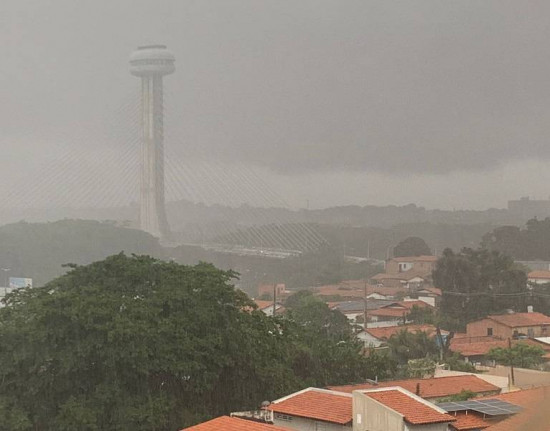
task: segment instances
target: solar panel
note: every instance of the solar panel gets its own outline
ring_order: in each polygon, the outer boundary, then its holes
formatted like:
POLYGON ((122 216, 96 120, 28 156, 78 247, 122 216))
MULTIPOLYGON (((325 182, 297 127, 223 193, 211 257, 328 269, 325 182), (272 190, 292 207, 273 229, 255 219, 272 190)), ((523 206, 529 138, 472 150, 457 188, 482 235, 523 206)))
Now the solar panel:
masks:
POLYGON ((486 400, 475 400, 455 402, 447 402, 438 404, 439 407, 449 412, 469 410, 475 411, 486 415, 493 416, 514 414, 522 410, 520 407, 513 404, 496 399, 490 399, 486 400))

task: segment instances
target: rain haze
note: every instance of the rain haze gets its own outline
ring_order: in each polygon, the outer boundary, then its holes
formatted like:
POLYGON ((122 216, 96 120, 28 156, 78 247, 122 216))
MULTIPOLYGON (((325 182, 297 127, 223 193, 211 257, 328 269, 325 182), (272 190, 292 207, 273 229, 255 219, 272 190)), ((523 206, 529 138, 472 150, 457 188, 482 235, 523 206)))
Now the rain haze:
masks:
MULTIPOLYGON (((507 200, 525 196, 547 199, 549 179, 550 56, 548 52, 550 4, 544 1, 389 2, 385 1, 145 1, 141 0, 93 1, 3 1, 0 9, 2 50, 0 124, 3 155, 0 165, 4 206, 39 206, 125 205, 137 198, 137 180, 129 170, 139 158, 127 149, 133 139, 140 82, 128 74, 128 56, 139 44, 165 43, 176 56, 176 73, 165 79, 167 164, 176 164, 192 174, 178 186, 167 187, 167 200, 185 199, 224 203, 200 184, 212 169, 250 170, 292 208, 321 208, 338 205, 401 205, 413 203, 431 208, 483 209, 505 207, 507 200), (206 160, 217 165, 198 172, 195 167, 206 160), (100 176, 120 186, 108 192, 100 176), (62 200, 48 196, 63 187, 67 189, 62 200)), ((234 194, 235 203, 262 204, 258 197, 234 194)))

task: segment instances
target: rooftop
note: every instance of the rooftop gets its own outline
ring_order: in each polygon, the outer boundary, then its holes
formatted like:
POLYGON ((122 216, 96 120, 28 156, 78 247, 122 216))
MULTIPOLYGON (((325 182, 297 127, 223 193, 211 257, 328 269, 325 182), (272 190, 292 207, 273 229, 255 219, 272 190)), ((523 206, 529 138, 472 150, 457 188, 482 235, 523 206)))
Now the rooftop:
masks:
MULTIPOLYGON (((496 348, 508 348, 508 340, 497 340, 493 339, 484 341, 468 342, 463 342, 463 340, 459 339, 455 342, 452 338, 450 346, 450 350, 459 354, 465 357, 472 356, 480 356, 488 354, 491 349, 496 348)), ((528 338, 523 340, 512 340, 513 345, 520 343, 526 344, 534 346, 539 346, 546 350, 550 347, 528 338)))
POLYGON ((350 394, 336 393, 333 391, 314 388, 309 388, 275 401, 266 408, 277 413, 281 413, 287 415, 314 419, 343 425, 352 421, 352 397, 350 394))
POLYGON ((417 388, 419 397, 430 399, 439 398, 458 394, 463 390, 468 390, 477 393, 482 393, 499 392, 500 388, 485 381, 473 375, 462 375, 423 379, 415 379, 397 380, 374 383, 365 382, 361 384, 341 386, 332 386, 328 388, 335 391, 350 393, 355 390, 360 390, 390 387, 400 387, 413 393, 417 393, 417 388))
POLYGON ((528 279, 550 279, 550 271, 544 270, 536 270, 538 271, 533 271, 528 273, 528 279))
POLYGON ((493 423, 485 420, 480 416, 476 414, 460 412, 455 415, 454 416, 456 420, 451 426, 455 429, 459 431, 477 430, 486 428, 493 423))
POLYGON ((365 392, 364 394, 369 397, 397 412, 403 416, 405 421, 415 425, 428 424, 447 422, 453 422, 456 420, 454 416, 444 413, 443 410, 416 397, 411 393, 407 393, 399 388, 365 392))
POLYGON ((277 426, 270 424, 232 417, 226 416, 222 416, 215 419, 190 427, 186 428, 180 431, 290 431, 290 429, 277 426))
POLYGON ((550 325, 550 317, 538 312, 532 312, 530 313, 515 313, 499 315, 492 315, 488 316, 488 318, 508 327, 519 327, 541 325, 550 325))

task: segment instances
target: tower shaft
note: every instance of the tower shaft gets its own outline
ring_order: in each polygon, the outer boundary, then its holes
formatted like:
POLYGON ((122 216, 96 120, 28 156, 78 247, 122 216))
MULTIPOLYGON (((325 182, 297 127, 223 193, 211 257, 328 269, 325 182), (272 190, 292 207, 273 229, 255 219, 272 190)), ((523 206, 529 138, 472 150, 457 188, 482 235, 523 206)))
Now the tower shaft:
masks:
POLYGON ((141 229, 159 238, 167 238, 169 234, 169 228, 165 208, 164 173, 163 113, 163 77, 159 74, 141 76, 142 82, 142 131, 140 189, 140 207, 139 220, 141 229))

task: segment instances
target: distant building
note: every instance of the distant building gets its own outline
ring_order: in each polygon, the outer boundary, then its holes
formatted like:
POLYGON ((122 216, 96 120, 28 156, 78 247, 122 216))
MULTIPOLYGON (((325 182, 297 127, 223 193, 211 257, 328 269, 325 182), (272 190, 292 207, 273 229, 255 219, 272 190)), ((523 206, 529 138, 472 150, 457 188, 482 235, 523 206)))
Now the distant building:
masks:
POLYGON ((386 262, 385 270, 386 274, 397 274, 406 272, 412 270, 419 273, 430 274, 435 268, 436 263, 438 259, 437 256, 411 256, 409 257, 398 257, 390 259, 386 262))
POLYGON ((536 271, 532 271, 527 275, 528 281, 529 282, 533 284, 545 284, 550 283, 550 270, 538 270, 536 271))
POLYGON ((531 338, 550 336, 550 317, 538 312, 529 312, 527 313, 515 313, 500 315, 491 315, 486 318, 476 321, 467 324, 467 335, 471 337, 477 337, 481 336, 496 337, 500 339, 517 338, 523 336, 531 338))
POLYGON ((519 219, 524 220, 535 218, 535 217, 543 219, 550 216, 550 200, 533 200, 528 197, 523 197, 518 200, 512 200, 508 201, 508 209, 512 216, 519 219))

